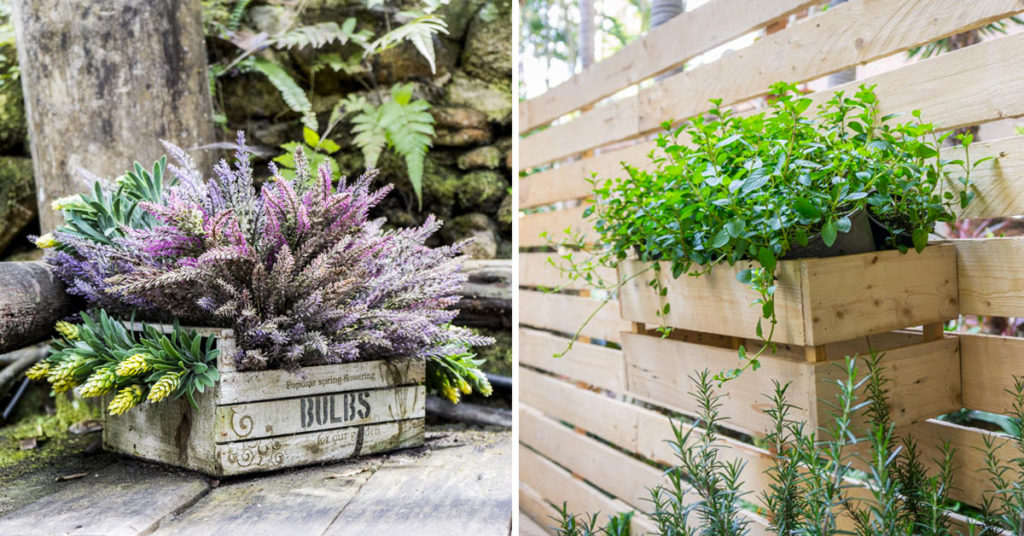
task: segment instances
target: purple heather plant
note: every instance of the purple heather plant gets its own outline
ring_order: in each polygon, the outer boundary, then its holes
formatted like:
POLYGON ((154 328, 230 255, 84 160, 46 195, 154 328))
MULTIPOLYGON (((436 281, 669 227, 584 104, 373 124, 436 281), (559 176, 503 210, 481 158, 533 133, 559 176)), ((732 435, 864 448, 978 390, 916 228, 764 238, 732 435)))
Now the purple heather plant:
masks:
POLYGON ((369 212, 390 190, 390 186, 372 191, 373 170, 352 181, 342 177, 335 188, 326 164, 313 171, 300 147, 294 155, 298 173, 287 181, 271 163, 272 179, 257 193, 243 136, 240 132, 234 167, 222 160, 214 169, 215 176, 207 181, 183 149, 164 143, 176 165, 167 166, 178 182, 163 194, 162 203, 140 202, 139 207, 156 218, 156 225, 129 228, 109 246, 55 234, 69 246, 49 259, 60 276, 93 302, 145 309, 193 322, 233 327, 240 346, 235 362, 242 369, 286 368, 390 356, 420 356, 425 358, 462 353, 466 347, 490 343, 467 329, 447 326, 458 312, 452 308, 467 277, 459 271, 463 244, 431 248, 424 243, 442 224, 432 217, 417 228, 385 230, 383 220, 369 220, 369 212))

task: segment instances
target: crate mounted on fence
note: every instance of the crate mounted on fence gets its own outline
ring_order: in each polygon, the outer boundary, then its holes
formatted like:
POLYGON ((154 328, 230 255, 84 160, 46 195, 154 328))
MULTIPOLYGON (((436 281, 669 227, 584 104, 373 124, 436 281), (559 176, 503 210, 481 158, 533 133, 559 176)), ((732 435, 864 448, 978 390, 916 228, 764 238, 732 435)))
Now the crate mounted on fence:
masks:
POLYGON ((421 445, 424 437, 425 401, 425 361, 418 358, 379 360, 304 367, 294 372, 282 370, 237 371, 231 361, 236 347, 232 329, 198 328, 200 334, 214 337, 219 350, 218 365, 221 377, 214 387, 196 396, 197 409, 184 399, 137 406, 120 416, 106 415, 102 442, 108 450, 195 470, 214 476, 226 476, 279 469, 341 459, 421 445))
MULTIPOLYGON (((962 408, 959 340, 952 336, 928 341, 920 333, 892 332, 827 345, 825 349, 827 360, 819 363, 806 363, 799 348, 780 345, 777 353, 760 356, 761 366, 756 372, 748 371, 729 381, 721 391, 722 416, 728 418, 728 425, 756 436, 762 436, 771 426, 771 417, 763 411, 771 407, 768 396, 772 389, 772 379, 789 385, 789 400, 795 407, 791 418, 807 423, 808 429, 816 430, 826 423, 838 393, 837 381, 845 378, 845 369, 839 364, 844 356, 859 355, 861 375, 866 375, 866 360, 872 348, 884 354, 881 363, 890 381, 888 387, 894 425, 912 425, 962 408)), ((668 338, 652 333, 623 333, 622 344, 626 375, 626 390, 631 396, 688 414, 696 414, 698 409, 692 393, 692 373, 705 369, 714 372, 741 365, 736 350, 703 334, 686 334, 679 332, 668 338)), ((761 343, 749 340, 752 346, 761 343)))
MULTIPOLYGON (((931 244, 921 253, 891 250, 824 258, 813 258, 779 261, 776 271, 775 311, 778 322, 773 338, 774 342, 812 348, 864 336, 917 326, 928 326, 932 331, 937 324, 958 317, 958 302, 956 250, 951 244, 931 244)), ((750 263, 738 263, 734 266, 719 265, 700 277, 681 276, 675 279, 666 265, 657 276, 667 290, 667 296, 661 296, 649 283, 655 275, 654 271, 631 279, 620 291, 621 315, 627 321, 751 339, 762 313, 760 307, 751 304, 759 295, 735 276, 750 263), (670 305, 668 314, 660 315, 666 304, 670 305)), ((620 277, 631 276, 647 268, 647 263, 629 259, 620 265, 620 277)), ((821 351, 807 353, 809 361, 821 361, 821 351)))

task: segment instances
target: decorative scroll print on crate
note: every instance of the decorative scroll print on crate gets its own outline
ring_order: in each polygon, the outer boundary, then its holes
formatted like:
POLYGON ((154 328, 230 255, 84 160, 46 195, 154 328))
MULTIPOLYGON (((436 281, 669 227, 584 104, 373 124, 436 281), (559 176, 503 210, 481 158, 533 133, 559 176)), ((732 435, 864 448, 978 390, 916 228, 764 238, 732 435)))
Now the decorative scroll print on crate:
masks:
MULTIPOLYGON (((425 362, 420 358, 370 361, 306 367, 294 372, 279 370, 244 372, 235 370, 227 360, 217 362, 222 376, 215 386, 196 397, 197 409, 183 399, 158 405, 141 405, 122 415, 105 417, 104 444, 109 450, 199 471, 214 476, 227 476, 336 460, 423 444, 425 405, 425 362)), ((215 336, 222 357, 233 355, 234 340, 230 329, 199 329, 201 334, 215 336)))
MULTIPOLYGON (((520 506, 537 524, 547 527, 564 501, 571 512, 649 511, 648 489, 664 481, 663 467, 674 463, 668 415, 695 415, 689 377, 705 367, 713 372, 738 366, 737 347, 758 348, 753 331, 761 311, 749 304, 758 296, 734 277, 743 267, 718 266, 706 276, 673 278, 663 268, 664 298, 646 284, 652 273, 631 281, 582 329, 581 339, 565 357, 555 359, 603 296, 589 296, 580 281, 567 281, 548 262, 547 239, 539 235, 561 236, 565 229, 588 232, 583 213, 591 194, 590 176, 622 177, 620 161, 643 167, 655 145, 649 136, 667 118, 682 120, 707 110, 709 98, 723 98, 723 106, 755 103, 775 81, 807 82, 1024 12, 1024 3, 1014 0, 908 0, 900 2, 853 0, 823 11, 807 0, 712 0, 680 15, 558 87, 520 105, 520 168, 527 172, 520 185, 520 506), (742 35, 763 31, 750 46, 685 70, 673 70, 696 57, 742 35), (676 329, 666 339, 654 330, 664 323, 676 329)), ((912 434, 931 471, 944 440, 956 449, 957 472, 949 498, 975 507, 994 492, 985 472, 985 442, 994 441, 996 461, 1007 464, 1016 454, 998 433, 934 419, 961 408, 1007 414, 1014 375, 1024 377, 1024 338, 942 332, 942 324, 961 315, 1024 316, 1024 237, 934 241, 921 254, 886 251, 834 258, 780 261, 777 272, 778 353, 761 355, 761 370, 745 372, 721 389, 725 426, 754 439, 764 436, 771 379, 790 381, 798 415, 811 430, 828 417, 820 399, 833 399, 839 360, 872 348, 883 350, 897 435, 912 434)), ((876 84, 881 115, 921 109, 922 119, 946 130, 1024 116, 1024 75, 1008 68, 1024 45, 1024 34, 1014 33, 810 95, 816 107, 838 90, 850 92, 862 83, 876 84)), ((970 180, 976 197, 962 218, 990 218, 1024 214, 1024 136, 974 142, 970 159, 997 157, 975 169, 970 180)), ((744 441, 721 438, 720 457, 745 463, 743 489, 754 502, 770 483, 765 471, 774 465, 772 453, 744 441)), ((633 534, 654 531, 650 521, 639 514, 632 519, 633 534)), ((750 512, 751 534, 766 534, 767 521, 750 512)), ((953 528, 963 531, 970 521, 953 513, 953 528)), ((867 488, 852 488, 851 497, 868 497, 867 488)), ((619 266, 622 276, 638 269, 629 262, 619 266)), ((960 150, 952 147, 943 158, 962 158, 960 150)), ((945 185, 956 194, 960 185, 945 185)))

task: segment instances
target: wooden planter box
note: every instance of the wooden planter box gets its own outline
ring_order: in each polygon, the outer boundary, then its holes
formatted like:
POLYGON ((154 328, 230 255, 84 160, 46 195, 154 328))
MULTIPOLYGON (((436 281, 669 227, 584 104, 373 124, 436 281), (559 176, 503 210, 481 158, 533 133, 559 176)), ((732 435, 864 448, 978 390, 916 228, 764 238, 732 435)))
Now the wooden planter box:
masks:
MULTIPOLYGON (((774 337, 775 342, 813 348, 868 335, 916 326, 927 326, 934 339, 942 335, 939 323, 958 317, 957 265, 955 248, 950 244, 932 244, 919 254, 913 251, 903 254, 894 250, 835 257, 779 261, 776 272, 777 284, 775 309, 778 321, 774 337)), ((665 262, 659 276, 669 293, 663 298, 648 284, 655 275, 653 271, 633 279, 620 290, 621 315, 625 320, 648 325, 667 325, 675 328, 742 338, 753 338, 761 307, 751 304, 759 295, 736 278, 736 274, 751 264, 720 265, 700 277, 683 276, 672 279, 670 266, 665 262), (665 316, 657 315, 669 303, 671 311, 665 316)), ((646 269, 647 263, 629 259, 620 265, 620 277, 629 276, 646 269)), ((820 349, 807 352, 809 361, 821 361, 820 349)), ((768 332, 769 324, 764 320, 764 332, 768 332)))
POLYGON ((216 385, 196 397, 198 411, 184 399, 153 404, 144 403, 119 416, 106 415, 103 436, 105 449, 141 458, 196 470, 214 476, 236 475, 330 461, 423 444, 425 405, 425 362, 421 359, 381 360, 302 368, 298 373, 281 370, 246 372, 236 371, 229 359, 236 351, 232 330, 199 328, 201 334, 215 336, 221 353, 217 364, 222 377, 216 385))
MULTIPOLYGON (((790 384, 787 402, 796 406, 788 418, 806 423, 806 430, 813 431, 826 423, 833 409, 826 403, 836 401, 837 380, 845 380, 844 356, 858 355, 861 359, 858 369, 861 378, 868 374, 864 360, 872 347, 884 353, 881 362, 885 376, 890 380, 888 387, 893 421, 898 426, 921 422, 962 408, 959 340, 954 335, 927 342, 920 333, 893 332, 826 345, 826 362, 807 363, 799 347, 780 346, 777 354, 760 356, 761 368, 756 371, 748 370, 718 389, 721 399, 721 415, 728 419, 723 425, 761 437, 770 426, 771 420, 763 411, 771 406, 772 380, 790 384)), ((676 332, 669 339, 652 332, 647 334, 623 333, 622 343, 626 372, 626 391, 634 397, 691 415, 699 410, 692 395, 694 385, 690 378, 699 371, 706 369, 713 373, 741 366, 736 349, 704 337, 676 332)), ((747 348, 758 348, 759 342, 747 341, 747 348)))

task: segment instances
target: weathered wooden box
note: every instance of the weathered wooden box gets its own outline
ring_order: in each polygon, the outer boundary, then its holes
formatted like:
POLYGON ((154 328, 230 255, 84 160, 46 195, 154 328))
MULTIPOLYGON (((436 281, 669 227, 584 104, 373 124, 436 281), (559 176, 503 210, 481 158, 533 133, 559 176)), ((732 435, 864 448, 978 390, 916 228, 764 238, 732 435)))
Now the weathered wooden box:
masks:
MULTIPOLYGON (((763 411, 771 407, 772 380, 789 385, 787 401, 795 406, 788 418, 806 423, 806 431, 817 430, 829 421, 838 392, 837 381, 845 380, 844 356, 859 356, 858 371, 861 379, 867 374, 866 360, 872 348, 882 353, 881 366, 886 377, 893 422, 898 426, 918 423, 962 408, 959 340, 955 335, 927 341, 922 334, 910 332, 891 332, 825 345, 825 361, 812 363, 805 361, 801 348, 781 345, 775 354, 767 353, 759 358, 761 366, 757 371, 748 370, 726 383, 719 389, 722 417, 728 419, 725 425, 759 437, 771 428, 772 419, 763 411)), ((667 339, 654 332, 643 333, 623 333, 622 344, 626 374, 626 390, 631 396, 691 415, 699 409, 693 396, 694 386, 691 379, 697 371, 706 370, 715 373, 742 365, 736 349, 704 334, 676 332, 667 339)), ((757 341, 747 340, 747 348, 756 348, 761 344, 757 341)), ((854 425, 858 433, 865 430, 859 425, 854 425)))
POLYGON ((214 476, 228 476, 337 460, 423 444, 425 405, 425 362, 421 359, 383 360, 307 367, 297 373, 280 370, 245 372, 235 370, 229 358, 236 349, 231 329, 198 328, 202 334, 215 336, 221 353, 217 364, 222 376, 214 388, 196 396, 197 410, 184 399, 137 406, 121 416, 106 416, 102 439, 107 450, 195 470, 214 476))
MULTIPOLYGON (((933 325, 955 318, 959 314, 956 252, 953 244, 928 245, 922 253, 910 252, 906 254, 893 250, 826 258, 814 258, 780 261, 776 270, 775 310, 778 321, 773 340, 779 343, 813 347, 914 326, 933 325)), ((751 305, 759 295, 748 286, 736 280, 736 274, 750 263, 738 263, 734 266, 720 265, 700 277, 683 276, 673 279, 669 265, 664 266, 658 275, 668 291, 664 298, 649 284, 654 272, 631 279, 620 291, 621 314, 625 320, 651 325, 665 324, 673 328, 752 339, 761 313, 761 306, 751 305), (670 305, 668 315, 658 316, 666 304, 670 305)), ((632 275, 646 268, 647 263, 629 259, 620 265, 620 277, 632 275)), ((766 319, 763 327, 766 334, 769 326, 766 319)))

